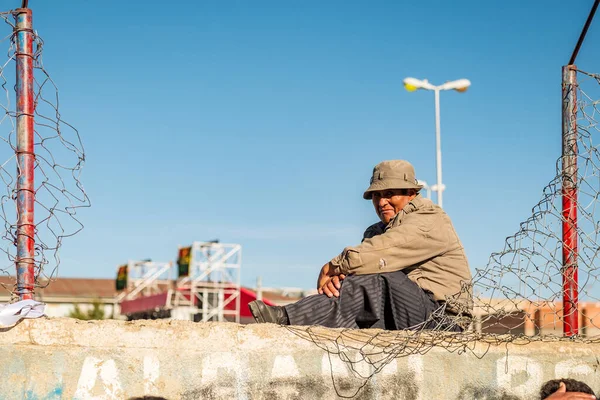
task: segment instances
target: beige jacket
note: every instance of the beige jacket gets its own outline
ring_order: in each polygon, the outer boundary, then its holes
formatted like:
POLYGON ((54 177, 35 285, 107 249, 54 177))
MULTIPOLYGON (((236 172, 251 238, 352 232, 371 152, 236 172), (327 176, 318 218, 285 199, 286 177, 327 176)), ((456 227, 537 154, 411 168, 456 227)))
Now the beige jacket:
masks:
POLYGON ((470 314, 472 309, 471 274, 463 247, 448 216, 439 206, 435 205, 429 200, 418 195, 401 210, 386 226, 381 222, 370 226, 365 232, 361 245, 345 248, 343 252, 331 261, 336 273, 353 274, 369 274, 390 272, 404 270, 410 279, 425 290, 431 291, 437 301, 446 301, 450 311, 461 313, 470 314))

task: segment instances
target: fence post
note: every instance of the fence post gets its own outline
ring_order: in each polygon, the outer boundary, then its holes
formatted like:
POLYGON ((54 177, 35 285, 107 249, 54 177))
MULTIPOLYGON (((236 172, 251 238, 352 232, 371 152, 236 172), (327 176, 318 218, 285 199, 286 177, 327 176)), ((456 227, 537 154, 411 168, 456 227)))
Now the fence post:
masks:
POLYGON ((578 319, 578 266, 577 262, 578 252, 577 209, 577 191, 578 175, 577 160, 578 154, 577 139, 577 78, 575 65, 568 65, 562 67, 562 243, 563 263, 562 267, 563 299, 563 333, 567 338, 579 334, 578 319))
POLYGON ((35 257, 34 253, 35 233, 34 210, 35 197, 34 176, 35 159, 34 148, 34 90, 33 67, 33 43, 32 14, 30 9, 22 8, 15 11, 16 24, 14 33, 16 37, 16 115, 17 137, 16 155, 17 165, 17 224, 16 228, 17 246, 16 268, 17 272, 17 285, 16 292, 20 300, 33 299, 35 278, 35 257))

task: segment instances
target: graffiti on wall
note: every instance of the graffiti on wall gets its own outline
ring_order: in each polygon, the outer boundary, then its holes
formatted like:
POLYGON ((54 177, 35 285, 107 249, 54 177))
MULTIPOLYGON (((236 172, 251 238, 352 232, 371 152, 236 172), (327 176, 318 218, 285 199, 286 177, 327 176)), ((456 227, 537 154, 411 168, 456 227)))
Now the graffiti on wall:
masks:
MULTIPOLYGON (((492 400, 516 400, 533 398, 547 379, 571 377, 585 381, 593 387, 598 381, 596 375, 597 363, 587 363, 579 359, 570 359, 552 363, 548 360, 518 355, 504 356, 483 364, 462 358, 455 359, 446 366, 430 361, 436 360, 416 355, 396 360, 389 364, 360 390, 360 381, 355 374, 369 376, 368 365, 362 366, 363 370, 350 371, 349 364, 326 354, 314 355, 273 354, 253 360, 239 353, 225 352, 205 354, 192 364, 175 363, 164 354, 153 352, 130 359, 122 355, 112 357, 89 355, 82 359, 82 363, 73 363, 73 367, 80 368, 76 381, 68 382, 67 376, 74 376, 70 370, 63 371, 60 385, 38 397, 32 390, 25 393, 25 398, 51 400, 63 398, 106 400, 148 395, 187 399, 204 398, 272 399, 325 398, 332 396, 334 385, 339 394, 350 395, 356 394, 355 399, 388 398, 412 400, 423 400, 444 393, 446 398, 492 400), (470 366, 469 371, 459 364, 454 364, 458 359, 470 366), (490 366, 491 371, 482 370, 481 365, 490 366), (454 373, 457 379, 448 378, 454 373)), ((4 390, 0 385, 0 398, 4 390)))

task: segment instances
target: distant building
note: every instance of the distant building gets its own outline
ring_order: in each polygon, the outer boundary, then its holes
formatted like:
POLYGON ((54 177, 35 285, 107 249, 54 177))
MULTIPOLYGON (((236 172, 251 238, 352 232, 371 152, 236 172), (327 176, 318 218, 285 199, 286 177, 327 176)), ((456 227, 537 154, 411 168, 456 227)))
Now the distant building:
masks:
MULTIPOLYGON (((81 311, 86 311, 92 308, 92 303, 96 301, 103 305, 104 313, 106 318, 117 317, 116 297, 115 280, 111 279, 71 278, 58 278, 52 280, 45 288, 35 288, 35 299, 47 304, 46 310, 46 314, 51 317, 67 317, 74 309, 76 303, 81 311)), ((0 289, 0 303, 6 303, 10 301, 10 289, 15 285, 15 277, 1 276, 0 283, 6 290, 0 289)))
MULTIPOLYGON (((46 315, 53 317, 68 317, 76 305, 84 312, 92 308, 93 302, 99 302, 103 307, 105 318, 127 319, 127 315, 122 315, 118 301, 119 294, 116 290, 115 279, 71 278, 55 278, 45 288, 36 288, 35 293, 36 300, 46 303, 46 315)), ((270 304, 283 305, 296 301, 303 297, 305 292, 301 289, 289 288, 284 289, 266 288, 260 291, 263 299, 270 304)), ((252 323, 253 320, 248 310, 247 303, 257 298, 256 291, 243 287, 241 308, 242 314, 241 323, 252 323)), ((15 285, 15 277, 0 276, 0 283, 5 289, 0 288, 0 304, 8 303, 11 298, 10 292, 15 285)))

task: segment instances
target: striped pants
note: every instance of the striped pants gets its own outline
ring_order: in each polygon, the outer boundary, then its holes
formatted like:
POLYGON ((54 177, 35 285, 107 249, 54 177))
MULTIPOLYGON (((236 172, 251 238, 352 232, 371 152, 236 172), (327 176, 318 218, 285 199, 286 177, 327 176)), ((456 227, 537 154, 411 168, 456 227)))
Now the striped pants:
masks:
POLYGON ((440 308, 439 303, 433 300, 430 295, 409 279, 403 271, 365 275, 350 275, 343 279, 339 297, 330 298, 323 294, 309 296, 295 303, 285 306, 291 325, 318 325, 334 328, 378 328, 390 330, 432 328, 436 326, 440 326, 439 321, 431 321, 431 316, 433 312, 440 308))

